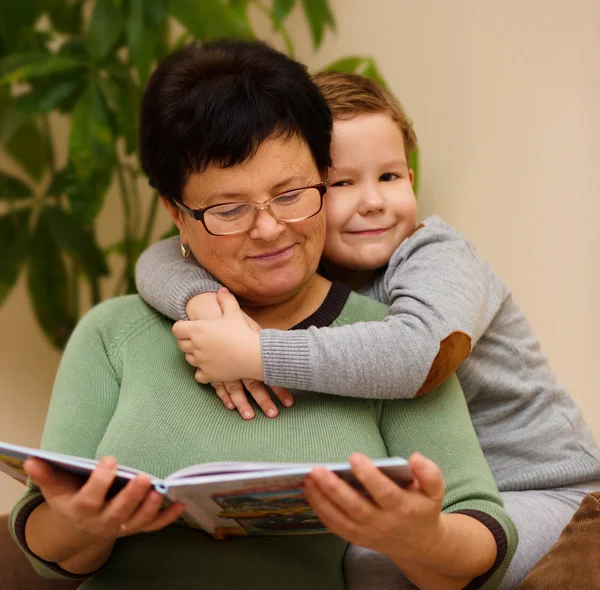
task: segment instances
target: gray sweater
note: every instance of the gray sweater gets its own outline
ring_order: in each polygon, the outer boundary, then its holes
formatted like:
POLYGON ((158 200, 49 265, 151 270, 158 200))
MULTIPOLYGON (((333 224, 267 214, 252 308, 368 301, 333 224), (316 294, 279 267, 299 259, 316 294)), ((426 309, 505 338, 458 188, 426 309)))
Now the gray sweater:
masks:
MULTIPOLYGON (((463 236, 437 217, 428 218, 398 248, 386 268, 359 291, 391 306, 388 317, 382 322, 361 323, 335 328, 313 328, 297 331, 264 330, 260 331, 265 383, 350 397, 408 398, 429 393, 456 371, 464 390, 479 441, 501 491, 537 489, 563 486, 600 477, 600 451, 570 394, 557 383, 536 338, 505 285, 463 236)), ((142 255, 137 266, 137 287, 142 297, 155 308, 173 319, 185 318, 185 303, 196 293, 218 290, 219 284, 195 262, 181 258, 177 237, 155 244, 142 255)))

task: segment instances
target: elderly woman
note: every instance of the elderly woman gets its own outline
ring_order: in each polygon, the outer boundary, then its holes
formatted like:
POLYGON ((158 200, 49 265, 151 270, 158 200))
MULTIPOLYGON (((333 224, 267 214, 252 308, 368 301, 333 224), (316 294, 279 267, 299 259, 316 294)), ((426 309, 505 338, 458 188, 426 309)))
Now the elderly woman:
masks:
MULTIPOLYGON (((84 485, 36 460, 26 464, 35 486, 30 488, 11 513, 11 528, 16 539, 42 575, 85 579, 85 589, 220 588, 343 589, 342 563, 347 542, 335 535, 238 538, 221 543, 194 529, 174 525, 183 510, 177 503, 160 512, 160 495, 150 490, 149 478, 140 475, 113 498, 107 497, 117 461, 160 476, 194 463, 217 460, 333 462, 346 460, 351 453, 355 473, 372 494, 368 501, 327 470, 316 469, 305 485, 310 502, 332 530, 350 541, 384 553, 410 581, 423 588, 496 587, 517 545, 514 527, 502 509, 498 493, 473 431, 460 386, 454 376, 427 397, 406 401, 379 401, 297 394, 295 408, 274 422, 261 415, 248 424, 226 410, 208 386, 200 390, 171 333, 172 324, 133 296, 108 301, 91 311, 75 330, 62 359, 43 436, 43 449, 103 459, 84 485), (418 450, 410 459, 416 483, 403 491, 375 469, 368 457, 407 456, 418 450)), ((329 162, 331 116, 325 101, 301 65, 262 44, 223 42, 203 46, 191 45, 172 55, 154 72, 144 96, 141 126, 142 162, 153 186, 157 188, 180 231, 183 256, 190 253, 237 297, 245 313, 262 327, 289 329, 383 319, 386 308, 316 274, 324 242, 323 181, 329 162)))

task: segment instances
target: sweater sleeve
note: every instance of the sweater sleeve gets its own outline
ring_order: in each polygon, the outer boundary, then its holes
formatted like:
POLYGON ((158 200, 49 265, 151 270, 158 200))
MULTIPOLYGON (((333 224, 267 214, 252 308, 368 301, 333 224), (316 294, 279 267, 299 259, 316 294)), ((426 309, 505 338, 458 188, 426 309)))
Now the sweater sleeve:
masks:
POLYGON ((382 403, 381 432, 390 456, 408 457, 415 452, 419 452, 435 462, 440 468, 445 478, 446 488, 443 510, 448 513, 462 513, 477 519, 488 528, 496 540, 497 556, 495 563, 488 572, 472 581, 468 588, 497 588, 507 569, 516 549, 518 538, 515 526, 503 509, 503 504, 492 474, 482 452, 470 419, 465 399, 458 378, 454 375, 428 395, 417 399, 405 400, 387 400, 382 403))
MULTIPOLYGON (((64 352, 58 371, 42 437, 41 449, 93 459, 116 407, 120 386, 120 376, 110 357, 111 348, 100 330, 104 304, 90 312, 78 325, 72 335, 64 352)), ((30 486, 11 512, 9 523, 12 536, 40 575, 47 578, 85 579, 90 576, 73 574, 64 570, 57 565, 40 559, 29 550, 25 537, 25 525, 28 517, 44 500, 38 489, 30 486)))
POLYGON ((390 305, 389 316, 382 322, 357 323, 341 327, 313 328, 303 331, 261 330, 264 381, 269 384, 352 397, 393 398, 411 398, 430 392, 452 375, 493 319, 506 295, 505 287, 485 262, 478 257, 466 239, 437 218, 432 218, 402 243, 392 258, 386 272, 375 286, 375 294, 379 300, 390 305))
POLYGON ((186 260, 181 255, 178 237, 173 237, 154 244, 142 253, 136 265, 136 286, 140 295, 148 304, 161 313, 173 320, 188 319, 186 314, 185 307, 190 298, 200 293, 218 291, 220 285, 207 271, 200 267, 193 256, 186 260))

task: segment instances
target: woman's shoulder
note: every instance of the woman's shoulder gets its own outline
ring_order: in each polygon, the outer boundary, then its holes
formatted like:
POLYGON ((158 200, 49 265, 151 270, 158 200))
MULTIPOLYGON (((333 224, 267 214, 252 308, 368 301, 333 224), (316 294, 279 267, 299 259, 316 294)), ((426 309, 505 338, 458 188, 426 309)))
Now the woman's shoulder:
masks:
POLYGON ((349 296, 340 314, 333 323, 332 326, 337 326, 367 321, 381 321, 388 315, 388 306, 376 300, 352 291, 349 296))
POLYGON ((101 336, 102 340, 107 344, 117 341, 124 341, 130 335, 153 324, 168 321, 167 319, 145 303, 139 295, 127 295, 108 299, 93 307, 82 317, 75 330, 74 335, 95 333, 101 336))

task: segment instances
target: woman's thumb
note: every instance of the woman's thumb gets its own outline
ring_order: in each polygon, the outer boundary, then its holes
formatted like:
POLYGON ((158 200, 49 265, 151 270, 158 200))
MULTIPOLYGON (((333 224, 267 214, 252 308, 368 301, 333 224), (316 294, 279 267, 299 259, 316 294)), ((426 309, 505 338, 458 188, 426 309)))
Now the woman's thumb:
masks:
POLYGON ((443 476, 437 464, 418 453, 414 453, 409 460, 409 465, 414 476, 419 485, 419 489, 428 497, 433 500, 437 501, 441 503, 443 500, 445 489, 445 485, 443 476))

